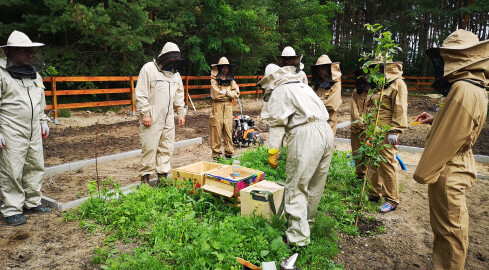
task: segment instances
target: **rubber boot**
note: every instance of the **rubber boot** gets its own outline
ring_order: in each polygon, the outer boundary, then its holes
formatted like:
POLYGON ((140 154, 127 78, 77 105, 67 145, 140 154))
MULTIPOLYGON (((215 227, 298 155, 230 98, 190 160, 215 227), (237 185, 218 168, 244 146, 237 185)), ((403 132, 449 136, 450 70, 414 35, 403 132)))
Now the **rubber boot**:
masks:
POLYGON ((151 175, 148 174, 141 176, 141 184, 149 184, 150 176, 151 175))

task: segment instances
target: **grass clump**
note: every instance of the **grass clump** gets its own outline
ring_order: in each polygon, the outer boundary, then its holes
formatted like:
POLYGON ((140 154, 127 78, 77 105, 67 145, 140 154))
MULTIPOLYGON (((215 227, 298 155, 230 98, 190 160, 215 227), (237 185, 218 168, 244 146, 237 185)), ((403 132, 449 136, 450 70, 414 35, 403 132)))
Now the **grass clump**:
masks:
MULTIPOLYGON (((81 225, 91 231, 98 230, 106 233, 105 245, 94 250, 93 262, 106 269, 243 269, 234 257, 240 257, 260 266, 262 261, 274 261, 278 264, 283 259, 294 253, 282 240, 286 229, 285 217, 276 217, 270 221, 260 217, 241 217, 239 208, 226 205, 222 199, 200 192, 193 194, 188 190, 180 190, 170 186, 155 188, 143 185, 132 193, 126 195, 121 193, 118 185, 109 180, 104 182, 100 195, 96 195, 93 182, 90 188, 91 198, 80 207, 66 215, 67 219, 80 220, 81 225), (129 244, 134 248, 129 252, 120 252, 120 245, 129 244)), ((333 158, 327 183, 318 211, 315 224, 311 231, 311 244, 301 251, 297 265, 303 269, 342 269, 332 261, 339 251, 337 233, 339 231, 358 236, 359 232, 354 225, 354 213, 361 187, 355 180, 354 171, 347 153, 335 152, 333 158)), ((242 166, 264 171, 267 180, 276 181, 285 181, 285 159, 281 161, 276 171, 268 167, 268 156, 266 146, 244 152, 239 158, 242 166)), ((230 164, 233 160, 221 160, 230 164)), ((284 148, 284 159, 287 152, 284 148)))

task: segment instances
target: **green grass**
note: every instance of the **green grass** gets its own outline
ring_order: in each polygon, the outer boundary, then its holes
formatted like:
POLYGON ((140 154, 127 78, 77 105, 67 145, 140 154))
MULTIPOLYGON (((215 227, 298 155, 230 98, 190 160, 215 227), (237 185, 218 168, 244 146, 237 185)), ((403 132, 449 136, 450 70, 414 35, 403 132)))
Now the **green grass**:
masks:
MULTIPOLYGON (((293 252, 282 240, 286 226, 285 218, 276 218, 271 221, 258 217, 241 217, 238 208, 227 205, 221 198, 217 198, 205 193, 190 194, 189 190, 181 190, 171 187, 151 188, 144 184, 132 194, 123 195, 118 191, 119 185, 107 179, 100 196, 95 196, 96 187, 93 182, 88 186, 93 197, 77 209, 66 214, 67 220, 80 220, 80 225, 90 231, 101 231, 106 233, 104 245, 94 250, 93 262, 106 269, 243 269, 234 257, 240 257, 260 266, 262 261, 274 261, 278 263, 284 258, 290 256, 293 252), (131 242, 132 252, 121 253, 117 247, 131 242), (115 188, 115 192, 111 192, 108 188, 115 188)), ((355 211, 362 185, 355 180, 354 171, 347 153, 335 152, 333 158, 327 183, 319 208, 315 225, 311 231, 311 244, 300 253, 298 266, 303 269, 342 269, 341 265, 334 264, 333 259, 340 250, 336 244, 338 231, 353 235, 360 235, 358 230, 354 225, 355 211)), ((278 181, 285 181, 285 160, 281 161, 277 170, 269 169, 267 148, 261 147, 246 152, 240 157, 241 165, 264 171, 267 180, 278 181)), ((368 202, 363 210, 372 211, 368 202)), ((221 161, 229 164, 232 160, 221 161)))

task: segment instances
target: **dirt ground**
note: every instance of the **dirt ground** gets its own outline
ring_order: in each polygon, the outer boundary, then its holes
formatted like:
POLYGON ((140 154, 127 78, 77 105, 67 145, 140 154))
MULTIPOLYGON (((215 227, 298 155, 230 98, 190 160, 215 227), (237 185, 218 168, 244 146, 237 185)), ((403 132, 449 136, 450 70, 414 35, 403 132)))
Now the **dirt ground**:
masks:
MULTIPOLYGON (((400 207, 392 213, 376 216, 386 229, 386 233, 369 237, 355 237, 340 235, 341 252, 335 260, 347 269, 432 269, 431 261, 432 235, 430 226, 426 186, 417 184, 411 177, 415 167, 408 167, 408 172, 399 171, 401 198, 400 207)), ((4 219, 0 219, 0 269, 97 269, 91 264, 92 250, 103 241, 103 235, 89 234, 78 227, 78 222, 65 222, 59 210, 42 216, 27 216, 28 224, 18 227, 6 226, 4 219)), ((59 118, 59 125, 50 124, 51 130, 50 136, 44 143, 45 167, 95 157, 95 141, 97 141, 97 155, 102 156, 140 148, 139 136, 136 117, 131 116, 128 107, 118 112, 94 113, 83 111, 72 112, 72 118, 59 118)), ((466 269, 489 269, 489 245, 485 239, 489 226, 489 180, 479 180, 467 192, 467 203, 470 215, 469 250, 466 269)), ((211 152, 207 141, 208 129, 208 117, 210 109, 208 101, 197 101, 197 113, 189 110, 185 127, 176 129, 176 141, 198 137, 204 137, 204 144, 176 149, 171 162, 174 168, 202 160, 211 160, 211 152)), ((45 179, 43 190, 44 195, 65 202, 86 196, 86 183, 96 178, 95 167, 90 167, 45 179)), ((137 174, 139 158, 107 163, 98 166, 99 179, 110 177, 126 186, 138 182, 137 174)), ((433 111, 440 100, 433 97, 421 96, 409 96, 409 121, 413 121, 416 115, 423 111, 433 111)), ((243 112, 255 118, 261 136, 268 140, 268 125, 260 119, 261 101, 246 98, 243 102, 243 112)), ((400 144, 422 147, 429 127, 419 125, 410 127, 400 138, 400 144)), ((474 149, 474 153, 489 155, 489 126, 487 122, 474 149)), ((339 123, 350 120, 350 105, 348 93, 345 93, 339 113, 339 123)), ((407 164, 416 164, 420 154, 401 152, 400 156, 407 164)), ((489 165, 478 163, 478 172, 489 176, 489 165)), ((349 138, 348 128, 338 130, 337 137, 349 138)), ((336 149, 349 150, 349 145, 336 142, 336 149)), ((234 112, 239 114, 239 107, 236 106, 234 112)))

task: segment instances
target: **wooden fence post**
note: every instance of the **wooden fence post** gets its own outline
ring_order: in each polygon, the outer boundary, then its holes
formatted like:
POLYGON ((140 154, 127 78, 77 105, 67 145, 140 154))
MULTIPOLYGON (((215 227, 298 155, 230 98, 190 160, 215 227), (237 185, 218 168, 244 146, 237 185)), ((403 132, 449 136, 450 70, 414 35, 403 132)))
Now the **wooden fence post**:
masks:
POLYGON ((52 91, 53 108, 54 112, 54 122, 57 126, 58 122, 58 107, 57 100, 56 83, 56 77, 53 76, 51 77, 52 91))
POLYGON ((130 80, 131 96, 131 102, 132 112, 132 116, 134 116, 136 115, 135 110, 135 95, 134 80, 133 76, 130 76, 130 80))
POLYGON ((257 75, 256 79, 257 87, 256 94, 256 98, 259 99, 259 93, 260 87, 258 85, 259 79, 259 75, 257 75))
POLYGON ((185 86, 184 90, 185 89, 184 93, 185 91, 185 104, 188 108, 188 100, 189 102, 188 97, 189 97, 188 86, 188 79, 189 81, 188 77, 190 76, 186 75, 188 76, 185 76, 186 81, 185 86))

